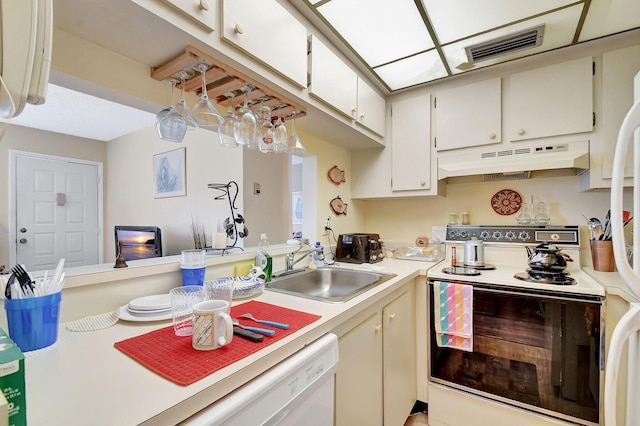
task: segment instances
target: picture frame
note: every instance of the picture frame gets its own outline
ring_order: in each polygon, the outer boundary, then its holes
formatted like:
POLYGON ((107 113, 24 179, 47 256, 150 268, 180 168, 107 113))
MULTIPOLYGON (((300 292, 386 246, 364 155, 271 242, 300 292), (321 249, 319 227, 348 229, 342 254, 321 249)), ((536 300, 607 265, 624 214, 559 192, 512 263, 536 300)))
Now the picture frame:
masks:
POLYGON ((186 196, 186 148, 180 148, 178 149, 153 155, 154 189, 154 198, 162 198, 186 196))

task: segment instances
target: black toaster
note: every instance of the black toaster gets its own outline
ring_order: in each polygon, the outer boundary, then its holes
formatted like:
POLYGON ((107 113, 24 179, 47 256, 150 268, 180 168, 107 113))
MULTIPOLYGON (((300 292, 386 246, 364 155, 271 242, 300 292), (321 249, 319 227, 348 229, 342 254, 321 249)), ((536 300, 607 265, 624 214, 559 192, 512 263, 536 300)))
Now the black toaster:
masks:
POLYGON ((336 261, 340 262, 359 263, 373 263, 382 261, 384 257, 382 247, 382 243, 378 234, 352 233, 354 234, 340 234, 338 238, 336 253, 336 261))

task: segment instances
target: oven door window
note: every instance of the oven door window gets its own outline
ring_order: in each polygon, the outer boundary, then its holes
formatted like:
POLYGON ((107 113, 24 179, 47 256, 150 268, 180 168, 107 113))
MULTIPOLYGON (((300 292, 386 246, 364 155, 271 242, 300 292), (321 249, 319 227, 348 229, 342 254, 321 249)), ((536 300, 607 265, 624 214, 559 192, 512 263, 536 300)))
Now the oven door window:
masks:
POLYGON ((474 286, 473 295, 473 352, 437 347, 434 329, 432 286, 431 291, 431 308, 430 377, 432 381, 462 389, 534 410, 551 414, 558 413, 561 418, 574 418, 599 423, 600 367, 600 303, 571 299, 563 300, 537 295, 510 293, 474 286))

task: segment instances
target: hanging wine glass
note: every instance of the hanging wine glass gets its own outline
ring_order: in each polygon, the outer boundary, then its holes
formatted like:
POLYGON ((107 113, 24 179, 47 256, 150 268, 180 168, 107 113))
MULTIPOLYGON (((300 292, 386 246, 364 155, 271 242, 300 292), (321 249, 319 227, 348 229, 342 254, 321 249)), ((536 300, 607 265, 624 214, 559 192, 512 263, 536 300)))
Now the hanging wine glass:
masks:
POLYGON ((192 73, 186 70, 183 70, 178 73, 178 77, 181 82, 181 97, 179 101, 175 107, 176 111, 186 120, 187 126, 187 130, 195 130, 198 128, 198 124, 196 122, 193 118, 190 112, 187 104, 185 98, 185 83, 187 78, 193 77, 192 73))
POLYGON ((237 147, 238 144, 235 138, 235 134, 236 130, 239 125, 239 121, 234 111, 234 109, 230 101, 235 95, 232 91, 225 94, 225 96, 229 104, 226 112, 223 117, 223 123, 221 124, 218 132, 221 145, 227 147, 237 147))
POLYGON ((202 92, 201 97, 195 106, 191 114, 194 120, 195 120, 199 127, 210 130, 217 131, 224 120, 208 97, 206 85, 206 72, 209 67, 206 63, 200 63, 194 66, 195 68, 200 71, 202 80, 202 92))
POLYGON ((271 108, 265 105, 258 108, 258 115, 259 129, 258 127, 259 138, 258 142, 259 146, 259 150, 263 153, 275 153, 275 128, 271 121, 271 108))
POLYGON ((245 145, 249 149, 256 149, 258 146, 256 139, 257 129, 257 119, 255 115, 248 106, 248 101, 247 94, 255 87, 251 86, 246 86, 241 89, 244 93, 244 103, 237 115, 239 121, 238 125, 234 130, 234 134, 236 142, 241 145, 245 145))
MULTIPOLYGON (((275 153, 285 153, 287 148, 287 138, 288 140, 287 130, 283 120, 281 114, 278 114, 274 126, 275 129, 274 136, 275 153)), ((287 106, 286 104, 278 104, 275 108, 279 110, 287 106)))
MULTIPOLYGON (((163 140, 179 143, 182 142, 187 130, 187 121, 179 114, 174 105, 168 106, 170 107, 165 108, 158 113, 156 117, 156 126, 159 137, 163 140)), ((173 79, 171 83, 172 85, 171 91, 172 97, 176 82, 173 79)))
POLYGON ((306 148, 305 148, 296 132, 295 125, 295 121, 298 111, 293 111, 292 131, 291 135, 288 139, 286 152, 289 154, 301 154, 306 152, 306 148))

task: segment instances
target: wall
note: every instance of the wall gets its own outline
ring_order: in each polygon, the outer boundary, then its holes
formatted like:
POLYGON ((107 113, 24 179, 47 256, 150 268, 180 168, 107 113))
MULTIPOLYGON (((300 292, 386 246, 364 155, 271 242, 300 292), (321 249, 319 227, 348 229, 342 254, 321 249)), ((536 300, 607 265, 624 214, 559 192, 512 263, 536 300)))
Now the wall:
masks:
MULTIPOLYGON (((0 194, 5 194, 0 205, 0 225, 9 230, 10 211, 9 162, 9 150, 15 150, 88 160, 98 162, 105 162, 107 157, 106 144, 98 141, 71 136, 62 135, 18 126, 10 125, 0 141, 0 162, 3 166, 0 175, 0 194)), ((0 235, 0 264, 9 267, 9 233, 0 235)), ((109 174, 106 165, 103 170, 104 175, 109 174)), ((107 184, 103 187, 107 192, 107 184)))

